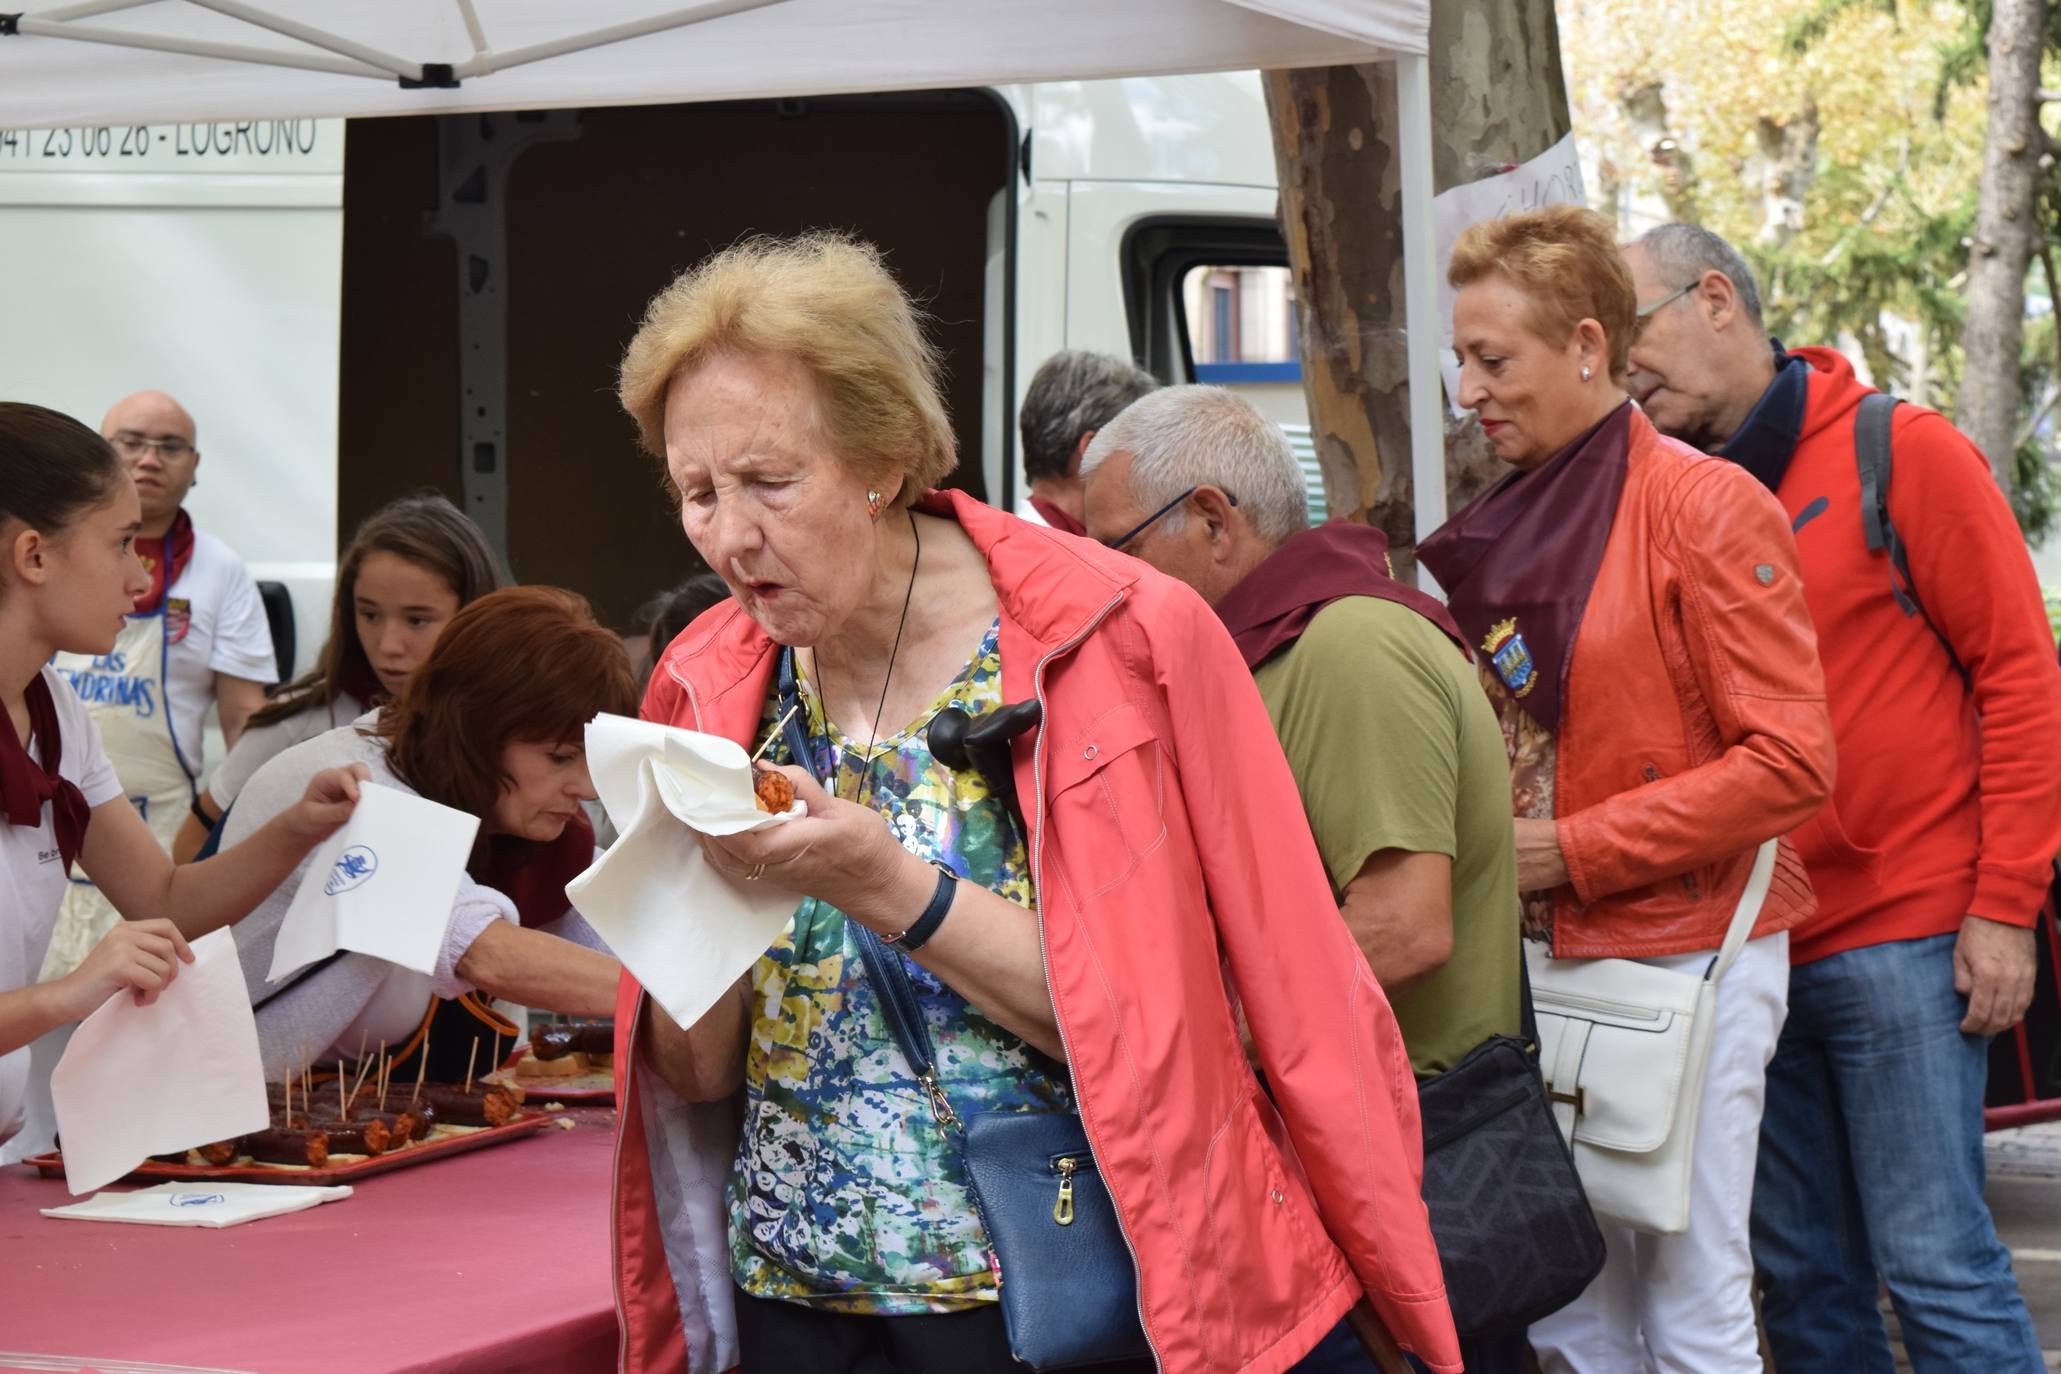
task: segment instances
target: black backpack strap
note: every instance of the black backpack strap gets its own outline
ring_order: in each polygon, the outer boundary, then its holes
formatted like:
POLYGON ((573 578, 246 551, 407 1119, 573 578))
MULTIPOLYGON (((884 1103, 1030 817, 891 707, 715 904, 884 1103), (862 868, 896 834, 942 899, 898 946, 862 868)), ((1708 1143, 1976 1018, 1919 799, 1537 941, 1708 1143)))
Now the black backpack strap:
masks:
POLYGON ((1855 453, 1861 492, 1861 513, 1866 546, 1870 552, 1886 552, 1891 565, 1891 593, 1906 616, 1920 617, 1942 647, 1965 686, 1972 690, 1972 678, 1950 643, 1923 607, 1911 573, 1907 549, 1889 515, 1888 494, 1893 474, 1892 421, 1899 398, 1876 391, 1861 398, 1855 424, 1855 453))

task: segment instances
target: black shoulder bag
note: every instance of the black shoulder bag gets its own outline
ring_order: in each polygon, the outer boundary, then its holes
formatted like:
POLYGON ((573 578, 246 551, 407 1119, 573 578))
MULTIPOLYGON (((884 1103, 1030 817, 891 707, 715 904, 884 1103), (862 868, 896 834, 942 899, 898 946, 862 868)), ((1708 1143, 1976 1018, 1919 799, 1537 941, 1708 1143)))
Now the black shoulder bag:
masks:
POLYGON ((1537 1034, 1526 964, 1520 955, 1522 1038, 1491 1036, 1450 1069, 1419 1083, 1419 1102, 1424 1138, 1423 1192, 1457 1330, 1463 1338, 1489 1338, 1516 1332, 1572 1302, 1600 1272, 1605 1258, 1604 1242, 1566 1144, 1555 1121, 1537 1060, 1537 1034))

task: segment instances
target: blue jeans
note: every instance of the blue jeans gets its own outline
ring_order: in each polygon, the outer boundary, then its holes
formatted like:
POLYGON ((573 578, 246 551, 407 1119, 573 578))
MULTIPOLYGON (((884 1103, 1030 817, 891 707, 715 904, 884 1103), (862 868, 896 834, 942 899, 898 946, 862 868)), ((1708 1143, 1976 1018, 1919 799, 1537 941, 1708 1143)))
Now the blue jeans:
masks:
POLYGON ((1967 1003, 1953 988, 1954 934, 1855 949, 1792 969, 1788 1019, 1769 1070, 1752 1215, 1752 1251, 1762 1290, 1762 1314, 1775 1365, 1784 1374, 1891 1374, 1893 1365, 1877 1303, 1879 1282, 1887 1285, 1913 1369, 1921 1373, 2040 1374, 2044 1367, 2036 1337, 1985 1200, 1982 1114, 1988 1041, 1959 1032, 1967 1003))

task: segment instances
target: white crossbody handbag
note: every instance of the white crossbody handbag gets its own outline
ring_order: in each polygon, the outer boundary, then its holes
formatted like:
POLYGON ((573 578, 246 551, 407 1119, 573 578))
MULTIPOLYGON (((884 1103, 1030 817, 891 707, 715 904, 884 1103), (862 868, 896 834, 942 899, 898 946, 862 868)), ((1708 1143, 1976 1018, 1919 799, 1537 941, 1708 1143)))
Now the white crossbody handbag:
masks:
POLYGON ((1540 1062, 1557 1122, 1570 1147, 1591 1205, 1601 1220, 1656 1234, 1679 1234, 1688 1227, 1692 1158, 1700 1103, 1710 1052, 1718 982, 1735 961, 1758 918, 1770 885, 1778 842, 1771 839, 1761 846, 1721 947, 1701 976, 1670 971, 1626 959, 1553 959, 1535 942, 1525 942, 1540 1044, 1540 1062))

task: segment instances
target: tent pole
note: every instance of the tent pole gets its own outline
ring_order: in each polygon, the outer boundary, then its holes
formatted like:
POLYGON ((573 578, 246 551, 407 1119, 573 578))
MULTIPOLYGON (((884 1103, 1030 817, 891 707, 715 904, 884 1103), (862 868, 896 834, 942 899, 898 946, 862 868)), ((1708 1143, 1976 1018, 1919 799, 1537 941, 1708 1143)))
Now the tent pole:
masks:
POLYGON ((235 0, 189 0, 193 4, 384 71, 397 78, 416 80, 423 76, 422 63, 413 63, 354 41, 235 0))
MULTIPOLYGON (((1396 57, 1406 348, 1409 381, 1408 402, 1415 540, 1419 542, 1445 522, 1447 498, 1442 380, 1439 365, 1439 328, 1434 216, 1429 56, 1407 54, 1396 57)), ((1436 594, 1439 588, 1421 563, 1417 565, 1418 586, 1436 594)))
POLYGON ((81 2, 37 12, 33 17, 44 23, 61 23, 90 18, 134 8, 155 2, 155 0, 81 0, 81 2))
POLYGON ((97 28, 47 20, 31 13, 20 16, 18 32, 24 34, 224 60, 391 80, 391 73, 341 58, 159 36, 145 32, 97 28))
MULTIPOLYGON (((454 65, 454 74, 461 79, 480 76, 522 65, 768 6, 782 0, 716 0, 708 3, 498 53, 484 52, 465 62, 454 65)), ((199 3, 220 3, 220 0, 195 0, 199 3)))
POLYGON ((475 55, 484 55, 489 49, 482 25, 477 14, 472 0, 455 0, 467 30, 475 55))

